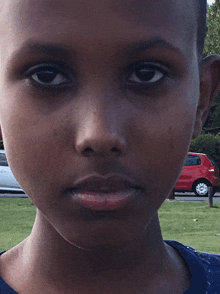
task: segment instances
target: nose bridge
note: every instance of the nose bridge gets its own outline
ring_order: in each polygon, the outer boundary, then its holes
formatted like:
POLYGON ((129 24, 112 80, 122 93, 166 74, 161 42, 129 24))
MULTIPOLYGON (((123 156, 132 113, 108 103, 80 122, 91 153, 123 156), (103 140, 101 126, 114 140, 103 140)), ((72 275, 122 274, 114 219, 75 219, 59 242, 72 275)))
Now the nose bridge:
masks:
POLYGON ((123 131, 123 124, 119 115, 120 109, 118 109, 116 104, 108 97, 103 93, 96 94, 90 95, 84 100, 89 103, 84 103, 82 119, 80 119, 79 127, 78 127, 76 139, 76 148, 77 152, 83 155, 88 156, 93 156, 100 155, 98 156, 120 155, 125 152, 126 148, 126 144, 125 135, 123 131))

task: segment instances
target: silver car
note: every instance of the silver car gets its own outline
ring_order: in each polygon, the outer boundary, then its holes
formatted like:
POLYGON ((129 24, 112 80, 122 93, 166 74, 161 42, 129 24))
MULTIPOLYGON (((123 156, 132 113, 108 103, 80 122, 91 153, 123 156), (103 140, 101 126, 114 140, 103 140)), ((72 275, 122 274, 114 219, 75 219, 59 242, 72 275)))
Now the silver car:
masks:
POLYGON ((5 153, 5 150, 0 150, 0 191, 12 191, 23 192, 22 188, 20 186, 16 180, 8 164, 5 153))

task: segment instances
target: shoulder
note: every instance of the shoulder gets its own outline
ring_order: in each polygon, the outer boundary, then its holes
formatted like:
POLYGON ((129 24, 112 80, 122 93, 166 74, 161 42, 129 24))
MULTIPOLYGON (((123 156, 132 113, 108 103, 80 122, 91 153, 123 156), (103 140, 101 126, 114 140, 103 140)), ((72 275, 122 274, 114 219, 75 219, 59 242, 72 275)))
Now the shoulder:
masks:
POLYGON ((4 266, 3 268, 4 260, 3 254, 7 251, 0 251, 0 285, 1 283, 1 278, 3 274, 3 270, 4 266))
POLYGON ((10 252, 14 250, 10 250, 8 251, 0 252, 0 294, 2 293, 7 294, 19 294, 16 292, 9 286, 8 281, 9 281, 11 285, 11 283, 10 279, 8 277, 8 269, 11 261, 10 258, 11 253, 10 252))
POLYGON ((166 241, 166 243, 167 243, 179 251, 183 256, 188 257, 192 259, 193 257, 197 259, 199 263, 203 265, 205 269, 206 268, 210 268, 210 266, 219 270, 220 272, 220 255, 203 252, 197 250, 192 247, 185 245, 182 244, 176 241, 166 241))
POLYGON ((0 251, 0 276, 1 278, 2 266, 2 254, 6 251, 0 251))
POLYGON ((212 254, 204 252, 199 251, 189 246, 187 246, 175 241, 164 241, 169 245, 176 249, 181 255, 187 264, 190 270, 192 275, 192 279, 191 286, 193 289, 193 286, 198 287, 198 285, 206 289, 206 294, 210 293, 220 294, 220 255, 216 254, 212 254))

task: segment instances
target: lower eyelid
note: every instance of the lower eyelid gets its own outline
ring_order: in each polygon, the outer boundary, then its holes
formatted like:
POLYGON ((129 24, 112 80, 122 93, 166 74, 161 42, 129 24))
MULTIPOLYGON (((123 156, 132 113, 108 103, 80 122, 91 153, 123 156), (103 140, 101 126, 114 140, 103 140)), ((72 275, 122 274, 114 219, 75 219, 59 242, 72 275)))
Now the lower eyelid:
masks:
MULTIPOLYGON (((159 81, 164 78, 164 77, 166 74, 158 70, 155 70, 156 73, 160 75, 161 73, 161 77, 157 79, 159 80, 158 81, 159 81)), ((153 83, 158 82, 156 81, 151 81, 153 82, 149 81, 141 81, 143 82, 139 81, 141 82, 136 81, 136 82, 133 83, 141 83, 145 84, 143 83, 148 84, 153 83)), ((132 83, 131 79, 132 75, 135 75, 135 73, 134 73, 127 79, 130 80, 132 83)), ((141 79, 139 78, 137 77, 137 79, 141 79)), ((152 79, 154 78, 153 76, 152 79)))
POLYGON ((63 91, 62 92, 69 89, 74 89, 77 87, 76 83, 75 83, 71 80, 68 81, 64 83, 52 85, 44 83, 40 83, 28 77, 25 79, 28 85, 37 91, 48 91, 48 93, 55 91, 56 95, 57 93, 58 95, 59 91, 63 91))
MULTIPOLYGON (((163 83, 165 79, 169 77, 168 73, 162 73, 161 71, 161 77, 157 79, 159 80, 153 81, 153 79, 152 77, 152 81, 140 81, 142 80, 138 81, 139 80, 135 81, 130 80, 129 81, 130 77, 127 79, 126 84, 130 85, 131 87, 133 86, 146 88, 146 89, 151 87, 152 88, 158 86, 162 83, 163 83)), ((138 80, 138 77, 137 78, 138 80)))

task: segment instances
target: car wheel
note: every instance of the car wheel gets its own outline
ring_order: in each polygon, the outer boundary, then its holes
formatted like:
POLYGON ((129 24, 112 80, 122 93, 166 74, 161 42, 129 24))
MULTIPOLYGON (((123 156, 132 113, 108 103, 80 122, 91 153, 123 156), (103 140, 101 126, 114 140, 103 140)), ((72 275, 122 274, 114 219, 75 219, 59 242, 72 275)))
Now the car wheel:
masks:
POLYGON ((204 181, 199 181, 201 182, 197 182, 194 187, 194 194, 195 192, 196 196, 203 197, 205 196, 206 198, 208 195, 208 191, 209 185, 204 181))

